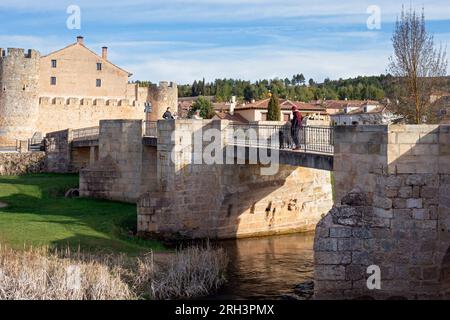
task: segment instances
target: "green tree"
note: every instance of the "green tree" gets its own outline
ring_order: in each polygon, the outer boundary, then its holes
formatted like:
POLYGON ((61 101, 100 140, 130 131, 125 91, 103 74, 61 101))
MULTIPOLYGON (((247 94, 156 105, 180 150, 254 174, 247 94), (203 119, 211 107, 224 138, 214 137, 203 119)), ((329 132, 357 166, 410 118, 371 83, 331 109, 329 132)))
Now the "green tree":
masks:
POLYGON ((267 121, 280 121, 280 109, 279 100, 277 96, 276 95, 272 95, 269 102, 268 106, 267 121))
POLYGON ((191 107, 189 114, 191 116, 198 110, 200 110, 200 116, 204 119, 211 119, 215 114, 214 109, 212 104, 209 100, 202 96, 200 96, 193 104, 191 107))

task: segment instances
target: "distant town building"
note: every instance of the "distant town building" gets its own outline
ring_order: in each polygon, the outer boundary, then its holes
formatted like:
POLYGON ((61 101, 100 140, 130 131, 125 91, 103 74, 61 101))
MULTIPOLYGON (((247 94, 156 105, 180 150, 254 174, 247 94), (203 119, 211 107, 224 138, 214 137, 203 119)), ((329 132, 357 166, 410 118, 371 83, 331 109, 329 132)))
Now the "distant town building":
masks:
POLYGON ((435 94, 430 97, 431 107, 432 112, 436 113, 438 122, 442 124, 450 124, 450 94, 448 93, 441 93, 439 94, 435 94))
MULTIPOLYGON (((319 105, 299 102, 294 102, 289 100, 283 99, 279 99, 280 107, 280 121, 290 121, 292 114, 292 107, 297 107, 301 113, 303 117, 306 117, 319 114, 326 115, 326 111, 323 107, 319 105)), ((256 121, 267 121, 268 107, 270 99, 263 100, 257 101, 250 103, 244 103, 236 106, 234 112, 235 114, 239 114, 246 119, 251 122, 256 121)))
MULTIPOLYGON (((354 102, 350 104, 342 104, 343 108, 338 112, 331 114, 331 123, 334 125, 366 125, 373 124, 371 125, 392 124, 401 121, 403 117, 394 113, 386 106, 374 101, 367 101, 362 103, 358 103, 354 102)), ((330 104, 333 108, 338 105, 335 103, 330 104)))
POLYGON ((365 106, 367 106, 371 109, 377 107, 381 105, 381 103, 377 101, 365 100, 318 100, 313 103, 320 105, 325 109, 327 114, 332 115, 338 113, 343 113, 360 109, 365 106))

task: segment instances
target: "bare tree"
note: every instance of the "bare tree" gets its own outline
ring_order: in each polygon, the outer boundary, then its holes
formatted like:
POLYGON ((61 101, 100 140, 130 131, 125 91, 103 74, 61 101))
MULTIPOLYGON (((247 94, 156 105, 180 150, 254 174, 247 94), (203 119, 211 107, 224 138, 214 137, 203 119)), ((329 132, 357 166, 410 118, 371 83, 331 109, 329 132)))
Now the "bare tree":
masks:
POLYGON ((402 110, 404 114, 411 122, 412 118, 416 124, 426 121, 423 117, 430 117, 430 96, 437 83, 447 74, 447 68, 448 62, 446 56, 446 51, 441 45, 439 49, 436 49, 434 43, 434 37, 427 32, 425 22, 425 16, 423 8, 421 14, 417 14, 416 11, 411 9, 407 11, 403 8, 401 16, 397 21, 392 39, 394 50, 394 54, 390 59, 390 64, 389 68, 391 73, 398 78, 402 86, 401 90, 402 94, 400 104, 407 107, 402 110), (415 107, 414 111, 411 107, 411 104, 415 107))

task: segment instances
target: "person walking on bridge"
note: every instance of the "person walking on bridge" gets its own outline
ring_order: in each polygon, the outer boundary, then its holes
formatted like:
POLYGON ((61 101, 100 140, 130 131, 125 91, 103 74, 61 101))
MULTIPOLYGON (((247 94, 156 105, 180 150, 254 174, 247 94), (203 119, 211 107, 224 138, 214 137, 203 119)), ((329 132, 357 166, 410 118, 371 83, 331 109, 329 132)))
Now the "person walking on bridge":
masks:
POLYGON ((163 115, 163 117, 162 115, 163 119, 168 120, 174 120, 174 118, 170 110, 171 110, 170 107, 169 107, 163 115))
POLYGON ((300 144, 300 134, 302 123, 302 116, 297 107, 293 105, 292 109, 293 115, 291 122, 291 135, 294 143, 294 147, 293 150, 299 150, 301 149, 300 144))

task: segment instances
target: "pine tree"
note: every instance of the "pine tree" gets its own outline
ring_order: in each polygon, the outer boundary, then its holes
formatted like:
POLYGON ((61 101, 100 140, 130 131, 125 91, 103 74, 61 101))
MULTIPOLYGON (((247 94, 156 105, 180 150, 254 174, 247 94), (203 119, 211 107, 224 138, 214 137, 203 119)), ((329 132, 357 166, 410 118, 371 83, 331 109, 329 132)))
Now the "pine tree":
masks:
POLYGON ((280 121, 280 112, 281 114, 279 102, 278 98, 274 95, 272 95, 269 102, 268 109, 267 117, 267 121, 280 121))

